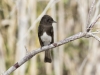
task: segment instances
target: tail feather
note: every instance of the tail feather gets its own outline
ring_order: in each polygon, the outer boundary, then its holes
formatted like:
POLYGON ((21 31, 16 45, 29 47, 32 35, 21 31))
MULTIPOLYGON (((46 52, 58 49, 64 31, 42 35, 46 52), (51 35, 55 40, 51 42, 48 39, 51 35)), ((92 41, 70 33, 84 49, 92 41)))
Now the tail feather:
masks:
POLYGON ((46 62, 51 63, 52 61, 51 54, 51 50, 47 50, 49 51, 45 51, 45 55, 44 62, 46 62))

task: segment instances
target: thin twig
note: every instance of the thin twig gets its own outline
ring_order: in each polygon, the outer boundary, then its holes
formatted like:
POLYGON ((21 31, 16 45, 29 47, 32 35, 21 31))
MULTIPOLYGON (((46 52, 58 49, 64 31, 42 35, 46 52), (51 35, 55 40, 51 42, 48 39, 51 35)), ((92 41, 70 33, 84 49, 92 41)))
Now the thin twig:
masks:
POLYGON ((91 36, 100 42, 100 38, 97 36, 93 34, 90 34, 90 36, 91 36))
POLYGON ((100 32, 100 30, 96 31, 91 33, 95 34, 99 34, 100 32))
POLYGON ((91 18, 93 11, 95 3, 95 0, 93 0, 93 1, 89 10, 87 23, 87 28, 90 23, 91 19, 91 18))
POLYGON ((27 46, 24 46, 26 51, 26 53, 27 55, 28 51, 26 47, 27 46))
POLYGON ((87 32, 91 31, 90 30, 95 24, 98 20, 99 20, 100 16, 99 14, 96 19, 93 23, 91 23, 87 29, 87 32))

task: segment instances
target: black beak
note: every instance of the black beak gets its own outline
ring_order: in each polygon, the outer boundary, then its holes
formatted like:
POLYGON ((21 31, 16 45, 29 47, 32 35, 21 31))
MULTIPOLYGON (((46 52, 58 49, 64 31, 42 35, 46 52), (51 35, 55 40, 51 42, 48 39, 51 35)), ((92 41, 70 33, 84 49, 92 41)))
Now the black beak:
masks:
POLYGON ((55 21, 53 21, 53 23, 58 23, 55 21))

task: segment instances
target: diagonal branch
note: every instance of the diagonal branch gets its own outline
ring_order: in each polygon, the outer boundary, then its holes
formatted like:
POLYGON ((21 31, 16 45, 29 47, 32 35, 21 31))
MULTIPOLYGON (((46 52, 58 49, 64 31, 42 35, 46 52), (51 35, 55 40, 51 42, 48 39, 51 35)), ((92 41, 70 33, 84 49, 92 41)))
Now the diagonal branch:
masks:
POLYGON ((80 32, 76 34, 67 38, 56 43, 51 44, 43 47, 41 48, 39 48, 35 50, 33 50, 27 54, 24 58, 19 61, 7 70, 3 75, 8 75, 14 71, 22 65, 27 61, 37 54, 44 51, 54 48, 67 43, 75 40, 80 38, 88 36, 89 37, 94 37, 94 38, 99 40, 100 42, 100 38, 95 36, 96 35, 92 35, 91 31, 90 33, 80 32))
POLYGON ((27 54, 24 58, 19 61, 7 70, 3 75, 8 75, 14 71, 23 64, 27 61, 34 56, 39 53, 47 50, 53 48, 57 47, 64 44, 75 40, 83 37, 87 34, 85 33, 80 32, 80 33, 74 35, 63 40, 56 43, 50 44, 52 45, 45 46, 41 48, 39 48, 35 50, 33 50, 27 54))
POLYGON ((93 23, 91 23, 87 29, 87 32, 91 31, 90 30, 95 24, 98 20, 99 20, 100 16, 99 14, 96 19, 93 23))
POLYGON ((96 40, 100 42, 100 38, 97 36, 91 33, 92 34, 88 34, 91 36, 96 39, 96 40))
POLYGON ((94 0, 93 1, 89 10, 87 23, 87 28, 90 23, 91 17, 93 12, 94 6, 96 1, 94 0))

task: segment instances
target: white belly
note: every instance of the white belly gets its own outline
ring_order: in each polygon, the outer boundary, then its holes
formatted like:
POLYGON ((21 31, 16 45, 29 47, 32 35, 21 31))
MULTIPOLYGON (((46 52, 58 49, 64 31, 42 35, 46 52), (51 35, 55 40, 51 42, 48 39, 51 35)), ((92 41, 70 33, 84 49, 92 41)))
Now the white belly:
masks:
POLYGON ((47 33, 45 31, 41 37, 41 39, 44 44, 45 45, 51 44, 50 43, 52 39, 51 36, 47 35, 47 33))

